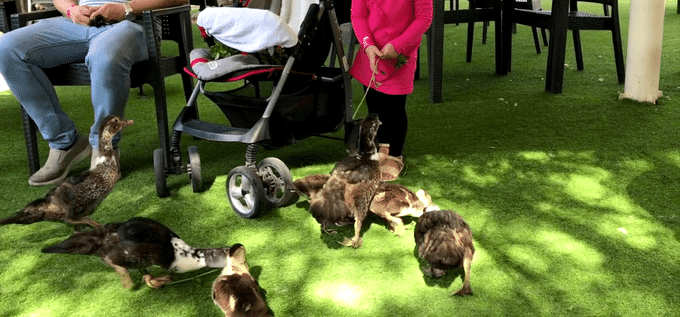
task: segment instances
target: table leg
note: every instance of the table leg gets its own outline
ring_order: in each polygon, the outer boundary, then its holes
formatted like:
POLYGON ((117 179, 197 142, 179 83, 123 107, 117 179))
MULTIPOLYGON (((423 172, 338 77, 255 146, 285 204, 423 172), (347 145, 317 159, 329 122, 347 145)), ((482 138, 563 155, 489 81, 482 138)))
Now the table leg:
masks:
POLYGON ((429 35, 427 38, 428 56, 428 66, 430 82, 430 95, 432 103, 438 103, 442 101, 442 88, 443 66, 444 27, 444 0, 433 0, 433 18, 429 31, 428 29, 429 35))

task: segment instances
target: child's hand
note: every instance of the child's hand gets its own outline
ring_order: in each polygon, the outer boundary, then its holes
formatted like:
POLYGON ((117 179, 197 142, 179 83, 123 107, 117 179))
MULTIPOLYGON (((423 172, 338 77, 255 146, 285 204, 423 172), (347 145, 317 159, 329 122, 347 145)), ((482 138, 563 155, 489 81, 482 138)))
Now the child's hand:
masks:
POLYGON ((383 53, 374 45, 370 45, 365 49, 365 53, 366 53, 369 59, 371 71, 374 73, 372 74, 377 74, 378 72, 377 66, 378 58, 382 58, 383 53))
POLYGON ((398 54, 391 43, 387 43, 383 48, 381 51, 382 55, 381 58, 384 59, 388 59, 397 58, 398 56, 398 54))

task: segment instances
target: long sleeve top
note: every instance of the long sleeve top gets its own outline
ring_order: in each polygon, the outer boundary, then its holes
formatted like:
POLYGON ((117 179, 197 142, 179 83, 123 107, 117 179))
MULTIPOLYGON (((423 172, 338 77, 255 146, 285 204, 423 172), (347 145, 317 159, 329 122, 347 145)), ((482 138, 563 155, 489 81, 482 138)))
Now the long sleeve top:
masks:
POLYGON ((371 87, 385 94, 397 95, 410 94, 413 90, 413 84, 418 48, 421 43, 423 34, 427 31, 432 21, 433 9, 432 0, 352 0, 351 11, 351 19, 353 27, 361 48, 356 57, 350 70, 350 74, 365 86, 369 86, 372 74, 368 57, 364 50, 370 45, 374 45, 381 50, 387 43, 391 43, 397 53, 405 56, 407 62, 398 68, 394 66, 398 59, 380 59, 377 65, 379 70, 374 79, 379 85, 371 84, 371 87))

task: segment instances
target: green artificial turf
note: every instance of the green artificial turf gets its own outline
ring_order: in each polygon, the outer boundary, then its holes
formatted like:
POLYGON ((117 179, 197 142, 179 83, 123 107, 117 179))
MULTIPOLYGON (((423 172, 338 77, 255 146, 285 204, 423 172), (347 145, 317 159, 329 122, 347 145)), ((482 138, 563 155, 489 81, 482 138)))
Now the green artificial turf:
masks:
MULTIPOLYGON (((389 232, 385 221, 372 215, 362 229, 363 246, 355 250, 336 243, 353 234, 351 226, 340 228, 337 235, 325 235, 309 213, 305 199, 285 208, 267 211, 254 220, 236 217, 225 197, 225 179, 231 169, 244 163, 245 146, 196 140, 186 135, 181 141, 184 161, 188 145, 198 145, 205 191, 193 194, 187 174, 168 178, 171 197, 156 197, 152 153, 158 144, 151 86, 144 89, 150 97, 140 100, 133 89, 125 117, 135 120, 121 140, 123 177, 91 218, 105 224, 141 215, 163 222, 194 247, 216 247, 242 243, 246 247, 252 275, 257 279, 275 316, 672 316, 680 312, 680 108, 680 64, 676 56, 680 49, 675 2, 666 7, 660 88, 665 94, 655 105, 617 99, 625 87, 617 84, 610 35, 605 32, 582 32, 586 71, 576 72, 571 37, 568 41, 563 94, 544 93, 546 54, 536 55, 528 26, 519 26, 514 39, 513 72, 504 77, 494 75, 493 45, 481 45, 481 22, 477 27, 473 63, 464 63, 466 26, 446 25, 443 103, 430 104, 426 68, 408 100, 410 122, 405 155, 406 169, 398 181, 412 189, 426 189, 441 208, 457 210, 472 227, 476 250, 470 278, 474 296, 450 297, 461 285, 461 272, 452 271, 440 280, 424 277, 412 237, 416 219, 406 219, 406 235, 400 238, 389 232)), ((0 316, 221 316, 220 310, 211 301, 211 285, 218 273, 206 269, 176 276, 187 281, 154 290, 141 283, 141 273, 131 271, 137 286, 132 291, 122 288, 116 273, 95 256, 41 254, 40 249, 68 238, 73 229, 61 223, 45 222, 28 225, 0 226, 0 316)), ((44 195, 49 189, 30 187, 18 104, 10 92, 0 93, 0 129, 1 217, 9 216, 29 202, 44 195)), ((286 162, 295 179, 314 173, 327 173, 345 153, 341 141, 311 138, 286 148, 259 151, 258 159, 275 156, 286 162)), ((62 104, 84 133, 93 120, 88 87, 57 88, 62 104)), ((178 75, 167 80, 171 122, 184 104, 178 75)), ((620 1, 624 43, 627 48, 629 1, 620 1)), ((201 112, 205 118, 223 116, 203 98, 201 112)), ((360 87, 355 84, 355 106, 361 99, 360 87)), ((84 171, 89 163, 80 163, 73 172, 84 171)), ((47 145, 40 143, 44 160, 47 145)), ((196 32, 196 46, 203 45, 196 32)), ((364 104, 358 116, 366 115, 364 104)))

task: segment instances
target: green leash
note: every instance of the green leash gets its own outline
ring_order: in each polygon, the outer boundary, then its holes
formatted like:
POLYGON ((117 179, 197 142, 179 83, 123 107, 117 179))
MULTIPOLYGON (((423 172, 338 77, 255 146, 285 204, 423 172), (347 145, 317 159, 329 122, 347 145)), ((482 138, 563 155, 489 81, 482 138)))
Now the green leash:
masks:
POLYGON ((166 284, 167 285, 169 285, 181 283, 193 280, 206 275, 211 274, 218 271, 221 271, 221 269, 217 268, 201 274, 194 277, 181 280, 177 281, 173 281, 166 284))
POLYGON ((364 102, 366 98, 368 92, 371 88, 371 85, 374 84, 378 85, 377 84, 375 81, 375 73, 373 73, 373 74, 370 81, 369 82, 368 88, 367 88, 365 93, 360 103, 354 113, 352 119, 355 120, 355 118, 361 106, 364 102))

